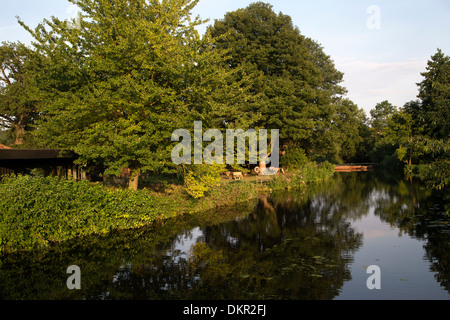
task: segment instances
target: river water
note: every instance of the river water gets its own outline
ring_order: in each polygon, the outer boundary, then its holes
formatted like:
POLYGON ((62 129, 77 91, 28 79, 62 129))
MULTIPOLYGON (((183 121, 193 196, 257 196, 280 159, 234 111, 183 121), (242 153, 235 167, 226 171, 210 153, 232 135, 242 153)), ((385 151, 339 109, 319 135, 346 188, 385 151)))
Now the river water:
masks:
POLYGON ((237 299, 266 300, 376 300, 450 299, 450 226, 445 213, 449 202, 448 193, 432 191, 422 188, 418 182, 398 179, 382 174, 365 172, 361 173, 337 173, 330 181, 311 186, 306 190, 273 193, 234 207, 212 211, 196 216, 183 216, 149 228, 117 232, 103 236, 88 237, 67 242, 48 249, 12 254, 0 258, 0 299, 12 300, 23 299, 58 300, 63 299, 170 300, 233 300, 237 299), (66 271, 69 266, 79 266, 78 279, 66 271), (69 290, 67 283, 78 280, 81 288, 69 290))

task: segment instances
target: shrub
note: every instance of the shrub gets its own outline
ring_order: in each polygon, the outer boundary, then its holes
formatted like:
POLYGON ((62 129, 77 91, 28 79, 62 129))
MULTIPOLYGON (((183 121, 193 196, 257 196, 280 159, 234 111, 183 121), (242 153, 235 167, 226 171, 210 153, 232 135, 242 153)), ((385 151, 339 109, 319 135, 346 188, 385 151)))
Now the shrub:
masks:
POLYGON ((300 170, 307 183, 312 183, 316 182, 321 181, 333 175, 334 171, 334 165, 328 162, 324 162, 317 165, 313 163, 309 163, 303 166, 300 170))
POLYGON ((285 155, 282 156, 280 160, 280 165, 285 168, 294 169, 298 169, 300 168, 308 162, 308 159, 303 149, 298 147, 293 147, 295 148, 290 148, 286 151, 285 155))
POLYGON ((284 189, 289 188, 300 188, 306 186, 307 184, 314 183, 325 180, 330 177, 334 174, 335 169, 334 165, 328 162, 324 162, 318 165, 311 162, 309 162, 304 164, 296 170, 290 171, 290 175, 285 177, 283 176, 278 176, 272 179, 268 184, 269 188, 276 190, 284 189))
POLYGON ((99 184, 91 184, 87 181, 61 180, 55 177, 29 176, 12 176, 4 178, 0 185, 0 247, 8 249, 24 249, 43 246, 76 237, 97 233, 105 233, 114 228, 133 228, 142 226, 156 219, 157 213, 152 198, 149 193, 143 190, 136 192, 126 189, 107 189, 99 184))
POLYGON ((193 165, 189 166, 183 166, 180 171, 183 178, 184 182, 185 189, 188 194, 195 199, 204 197, 211 189, 215 187, 220 186, 220 174, 225 170, 225 166, 219 165, 193 165))
POLYGON ((218 183, 221 170, 220 166, 196 166, 193 171, 188 171, 184 176, 187 182, 194 174, 198 175, 190 186, 191 198, 208 192, 210 201, 200 203, 190 200, 181 193, 163 196, 144 190, 135 191, 127 189, 106 187, 101 184, 84 181, 79 182, 52 177, 11 175, 0 180, 0 251, 24 250, 48 246, 54 243, 94 234, 103 234, 115 229, 126 229, 137 228, 148 225, 157 220, 169 218, 184 213, 194 213, 205 209, 204 204, 214 209, 216 205, 227 205, 241 201, 247 201, 257 195, 254 185, 248 182, 227 184, 221 188, 214 188, 218 183), (206 186, 206 189, 195 189, 198 185, 206 186))

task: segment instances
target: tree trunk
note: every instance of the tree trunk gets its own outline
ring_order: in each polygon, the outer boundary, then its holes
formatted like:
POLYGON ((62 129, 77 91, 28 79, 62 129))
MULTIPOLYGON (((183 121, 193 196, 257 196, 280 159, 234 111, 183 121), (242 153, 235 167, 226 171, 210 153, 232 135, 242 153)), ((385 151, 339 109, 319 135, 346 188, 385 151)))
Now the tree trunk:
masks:
POLYGON ((410 151, 409 164, 411 167, 412 162, 413 148, 414 139, 415 138, 411 137, 411 144, 410 151))
POLYGON ((140 172, 138 171, 132 171, 129 182, 129 189, 132 190, 137 191, 138 189, 138 185, 140 172))
POLYGON ((25 127, 20 121, 19 123, 15 125, 15 129, 16 133, 15 142, 16 145, 22 145, 23 143, 23 136, 25 132, 25 127))

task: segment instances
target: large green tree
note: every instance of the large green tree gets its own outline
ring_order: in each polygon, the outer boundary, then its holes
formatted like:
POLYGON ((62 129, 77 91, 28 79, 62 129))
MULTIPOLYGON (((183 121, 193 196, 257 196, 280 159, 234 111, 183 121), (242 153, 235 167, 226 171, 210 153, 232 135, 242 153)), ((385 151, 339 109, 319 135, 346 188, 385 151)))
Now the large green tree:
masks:
POLYGON ((371 118, 369 121, 373 148, 370 152, 370 158, 373 163, 383 163, 387 166, 391 166, 398 161, 395 156, 395 151, 397 146, 387 142, 385 138, 389 123, 389 121, 394 113, 397 111, 397 107, 391 104, 388 100, 384 100, 384 101, 377 103, 375 107, 370 111, 371 118))
POLYGON ((450 182, 450 144, 449 140, 450 128, 450 57, 438 49, 437 53, 433 55, 427 64, 426 72, 421 73, 423 80, 418 84, 419 90, 418 98, 420 102, 410 104, 406 110, 411 115, 413 123, 413 129, 416 136, 415 141, 415 147, 418 152, 413 169, 417 171, 419 176, 425 180, 433 187, 441 189, 447 186, 450 182))
POLYGON ((368 160, 366 155, 368 152, 364 138, 369 138, 367 133, 368 129, 366 115, 363 109, 358 108, 356 104, 349 99, 345 98, 346 99, 339 99, 333 104, 335 108, 335 114, 333 118, 333 126, 329 136, 331 137, 330 142, 336 146, 330 150, 334 150, 336 161, 340 161, 346 163, 364 162, 368 160))
POLYGON ((330 130, 335 109, 333 105, 335 97, 345 93, 345 89, 340 86, 344 75, 335 69, 333 62, 323 51, 322 47, 312 40, 302 35, 289 16, 281 13, 275 13, 270 4, 259 2, 250 5, 246 8, 227 13, 223 19, 217 20, 209 30, 216 40, 217 49, 229 54, 225 66, 232 69, 240 67, 243 74, 248 75, 252 93, 262 98, 258 103, 252 104, 247 112, 260 113, 261 117, 257 123, 258 127, 269 129, 279 129, 282 145, 294 145, 312 153, 323 148, 323 138, 330 130))
POLYGON ((420 111, 416 120, 421 124, 422 134, 435 139, 448 139, 450 132, 450 57, 444 54, 439 48, 437 53, 433 55, 427 64, 426 71, 420 74, 424 77, 423 81, 418 84, 419 90, 418 98, 421 100, 420 111))
POLYGON ((385 131, 384 143, 393 145, 397 147, 396 154, 399 160, 403 161, 410 166, 412 163, 414 150, 415 138, 413 134, 412 122, 412 118, 410 114, 401 109, 402 110, 397 110, 388 118, 387 123, 387 127, 385 131))
POLYGON ((384 100, 376 105, 374 109, 370 110, 371 118, 371 126, 375 132, 375 133, 379 135, 383 135, 385 130, 387 127, 389 118, 393 115, 397 108, 388 101, 384 100))
POLYGON ((246 88, 239 82, 232 81, 232 75, 217 67, 224 58, 213 49, 213 43, 208 34, 201 38, 194 27, 204 22, 198 17, 193 19, 190 12, 199 0, 184 0, 153 1, 140 0, 69 0, 82 10, 81 20, 73 25, 54 17, 47 19, 34 30, 20 22, 34 36, 34 78, 45 102, 40 112, 41 116, 36 134, 43 146, 76 152, 80 157, 79 164, 100 164, 105 167, 105 174, 119 174, 122 168, 129 168, 133 171, 129 187, 136 188, 138 175, 145 171, 163 171, 171 164, 171 134, 175 129, 192 127, 194 120, 203 121, 204 128, 229 123, 250 123, 237 112, 252 100, 243 98, 246 88))
POLYGON ((15 43, 3 42, 0 49, 0 130, 7 132, 7 136, 11 137, 11 142, 16 145, 22 145, 24 141, 24 137, 26 133, 31 127, 37 115, 37 103, 38 99, 28 73, 28 69, 30 54, 30 49, 21 43, 15 43))

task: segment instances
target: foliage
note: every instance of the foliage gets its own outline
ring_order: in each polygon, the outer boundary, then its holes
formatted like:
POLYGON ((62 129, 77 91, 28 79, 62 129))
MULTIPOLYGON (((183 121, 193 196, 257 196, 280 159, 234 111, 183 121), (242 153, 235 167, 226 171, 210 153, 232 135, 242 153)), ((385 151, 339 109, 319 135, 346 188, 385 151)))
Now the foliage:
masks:
POLYGON ((308 162, 293 170, 289 171, 289 175, 283 176, 278 176, 274 178, 268 183, 268 187, 273 190, 295 189, 299 188, 303 188, 308 185, 324 181, 328 179, 334 175, 335 170, 335 166, 328 162, 324 162, 319 164, 308 162))
POLYGON ((389 101, 385 100, 377 104, 370 112, 372 118, 371 123, 372 128, 376 131, 377 134, 383 135, 384 131, 388 125, 388 120, 392 114, 396 111, 396 107, 392 105, 389 101))
POLYGON ((418 84, 420 100, 411 101, 407 103, 399 110, 395 110, 386 116, 384 123, 383 134, 376 143, 379 149, 375 151, 384 163, 392 166, 395 157, 404 164, 406 173, 411 176, 417 177, 425 181, 430 188, 444 189, 450 180, 449 155, 449 129, 448 124, 450 117, 450 99, 448 93, 450 89, 450 58, 439 51, 432 56, 427 66, 427 72, 422 73, 423 81, 418 84), (379 151, 384 149, 389 151, 383 155, 379 151))
POLYGON ((32 141, 36 147, 49 147, 77 153, 80 157, 77 161, 81 166, 98 165, 108 175, 118 175, 124 167, 132 169, 130 187, 136 188, 137 175, 147 172, 174 172, 174 167, 169 158, 171 153, 171 133, 176 129, 189 127, 196 120, 202 120, 205 129, 253 128, 280 129, 282 142, 296 145, 306 151, 310 160, 339 162, 353 159, 361 139, 359 135, 361 114, 357 107, 347 99, 340 99, 347 92, 341 85, 344 75, 335 69, 334 63, 317 42, 302 35, 289 16, 275 13, 270 5, 258 2, 244 9, 226 14, 223 20, 216 21, 201 38, 195 28, 204 22, 199 18, 191 19, 191 11, 199 0, 173 0, 167 1, 69 0, 83 11, 76 28, 57 18, 46 19, 34 29, 18 21, 34 38, 33 49, 28 50, 27 67, 28 86, 39 103, 37 110, 40 116, 36 123, 32 141))
POLYGON ((216 165, 218 164, 208 165, 205 164, 201 165, 183 165, 178 168, 178 173, 179 177, 183 180, 185 190, 189 195, 195 199, 204 197, 212 188, 220 186, 220 174, 225 171, 225 165, 216 165))
POLYGON ((441 140, 426 138, 422 136, 417 136, 415 144, 416 154, 420 155, 416 159, 415 164, 408 165, 406 168, 407 173, 424 181, 429 187, 437 189, 444 189, 450 182, 450 142, 447 140, 441 140))
MULTIPOLYGON (((192 125, 195 120, 203 120, 205 127, 214 127, 233 117, 242 106, 252 101, 246 98, 246 88, 239 81, 231 82, 232 72, 218 67, 224 58, 214 49, 214 41, 206 34, 202 39, 194 27, 204 22, 197 18, 192 21, 190 12, 199 0, 172 0, 168 1, 70 0, 82 10, 82 17, 78 28, 69 28, 66 22, 53 17, 51 21, 46 20, 34 30, 21 23, 35 39, 33 54, 32 74, 43 101, 39 111, 42 115, 35 134, 42 147, 51 147, 74 152, 80 156, 78 163, 84 166, 91 164, 100 164, 105 167, 105 174, 118 175, 123 168, 131 168, 133 178, 144 172, 164 172, 171 169, 171 135, 174 130, 192 125)), ((241 117, 241 122, 245 122, 245 117, 241 117)))
POLYGON ((403 163, 405 171, 408 175, 420 178, 431 188, 443 189, 447 186, 450 180, 449 155, 449 144, 450 94, 450 58, 438 49, 437 53, 431 57, 427 65, 427 72, 421 73, 424 78, 422 82, 418 83, 419 92, 418 96, 419 100, 411 101, 398 110, 387 102, 380 103, 371 113, 374 118, 372 122, 372 128, 376 133, 375 146, 373 154, 375 160, 393 168, 397 168, 399 163, 403 163))
POLYGON ((328 162, 324 162, 317 165, 313 163, 309 163, 302 167, 300 171, 306 181, 306 183, 313 183, 325 180, 333 175, 335 171, 335 169, 334 165, 328 162))
POLYGON ((297 169, 301 167, 303 165, 308 162, 308 159, 304 150, 298 147, 294 147, 288 149, 285 154, 281 156, 280 160, 280 164, 283 168, 288 169, 297 169))
POLYGON ((450 182, 450 159, 442 159, 444 160, 434 162, 429 164, 416 165, 412 165, 408 168, 410 176, 415 176, 419 178, 425 182, 429 188, 441 190, 448 186, 450 182))
POLYGON ((336 69, 332 60, 323 52, 323 48, 314 41, 301 34, 298 28, 293 25, 292 20, 288 15, 275 13, 269 4, 258 2, 250 5, 246 8, 227 13, 223 19, 217 21, 208 29, 216 40, 217 49, 227 53, 228 58, 224 66, 231 69, 240 68, 244 74, 249 76, 250 90, 256 95, 262 97, 255 104, 251 104, 244 112, 261 113, 261 118, 255 122, 257 127, 280 130, 281 145, 293 144, 306 151, 308 155, 322 152, 328 141, 332 141, 331 124, 336 111, 333 105, 335 98, 345 93, 345 89, 340 85, 344 76, 336 69))
POLYGON ((418 85, 419 89, 419 93, 418 97, 421 102, 416 121, 420 127, 420 133, 433 139, 449 139, 450 131, 450 57, 442 52, 439 48, 437 53, 433 55, 427 64, 426 72, 421 73, 424 79, 418 85))
POLYGON ((413 117, 413 132, 416 142, 415 148, 418 152, 414 160, 415 164, 416 174, 430 186, 434 188, 441 189, 445 188, 449 183, 450 179, 450 168, 449 164, 450 154, 450 147, 449 143, 450 133, 450 57, 446 55, 439 49, 437 53, 430 58, 427 65, 427 71, 421 74, 424 78, 422 82, 418 84, 420 103, 409 105, 408 111, 413 117))
POLYGON ((255 187, 255 183, 247 180, 238 180, 233 182, 221 185, 221 187, 219 188, 212 189, 210 199, 214 199, 215 203, 214 202, 213 206, 221 206, 226 205, 235 201, 239 203, 248 203, 250 199, 256 199, 260 191, 255 187))
POLYGON ((91 186, 88 181, 78 182, 71 180, 60 180, 55 177, 12 176, 4 178, 0 185, 0 201, 1 221, 0 236, 3 240, 3 245, 9 249, 18 249, 44 246, 54 242, 62 241, 87 234, 108 232, 112 228, 128 228, 141 226, 145 223, 153 221, 156 215, 151 198, 144 192, 133 193, 126 190, 107 190, 99 185, 91 186))
POLYGON ((15 43, 3 42, 0 48, 0 128, 2 131, 6 129, 10 144, 20 145, 24 143, 24 139, 27 132, 31 130, 33 124, 37 116, 37 112, 38 96, 29 75, 29 60, 31 53, 29 49, 22 43, 15 43))
POLYGON ((212 188, 220 185, 220 177, 216 177, 209 173, 202 175, 196 175, 191 171, 185 176, 184 181, 185 185, 185 189, 188 193, 190 195, 194 198, 200 198, 204 197, 207 192, 212 188))
POLYGON ((318 157, 316 161, 322 161, 326 160, 335 163, 347 163, 364 162, 364 152, 368 150, 365 145, 364 137, 367 136, 366 132, 367 128, 366 121, 366 116, 364 110, 359 109, 357 105, 347 98, 338 98, 333 104, 335 111, 332 121, 333 125, 328 135, 322 138, 323 143, 326 147, 322 152, 323 154, 321 159, 318 157))
MULTIPOLYGON (((253 183, 246 182, 230 183, 220 187, 210 188, 202 194, 207 201, 198 202, 190 196, 186 197, 182 192, 175 192, 168 194, 158 194, 145 189, 134 191, 127 189, 106 187, 101 184, 94 184, 87 181, 61 180, 56 177, 45 177, 40 175, 30 176, 3 176, 0 185, 0 250, 13 251, 48 246, 71 239, 94 234, 103 234, 122 229, 132 229, 150 225, 158 221, 162 221, 181 214, 199 212, 233 204, 240 202, 247 203, 258 195, 253 183)), ((210 180, 202 181, 207 185, 216 185, 216 178, 221 168, 199 168, 195 171, 188 171, 187 174, 199 174, 206 171, 210 180)))

